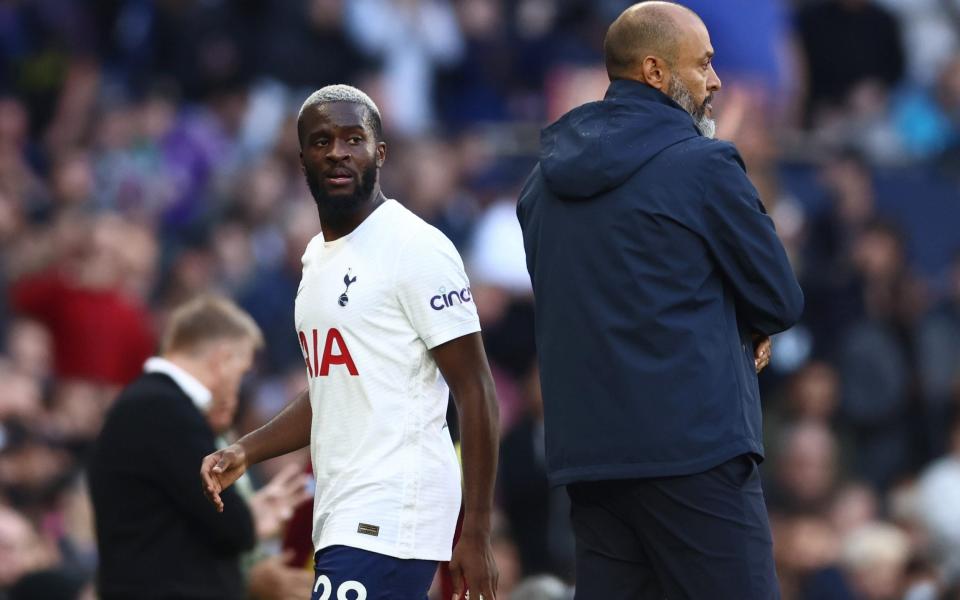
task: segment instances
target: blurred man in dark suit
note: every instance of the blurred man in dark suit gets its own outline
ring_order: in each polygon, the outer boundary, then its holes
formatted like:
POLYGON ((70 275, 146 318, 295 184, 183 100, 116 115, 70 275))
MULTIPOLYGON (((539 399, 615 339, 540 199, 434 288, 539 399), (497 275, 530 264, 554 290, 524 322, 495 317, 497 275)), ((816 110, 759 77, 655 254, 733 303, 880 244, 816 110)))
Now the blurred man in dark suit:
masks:
MULTIPOLYGON (((144 374, 122 392, 107 418, 90 462, 90 486, 94 506, 100 563, 97 582, 101 598, 159 598, 234 599, 246 597, 246 586, 240 564, 241 554, 253 548, 264 528, 279 521, 278 513, 290 514, 290 504, 303 498, 293 489, 270 492, 270 502, 244 501, 235 489, 226 491, 234 497, 222 514, 211 511, 196 480, 196 471, 204 456, 215 451, 217 436, 227 430, 233 421, 242 377, 251 367, 255 351, 263 345, 261 332, 251 318, 229 300, 206 295, 189 302, 172 313, 163 341, 161 356, 147 360, 144 374)), ((265 559, 251 569, 250 591, 265 590, 264 598, 307 598, 312 580, 308 572, 288 568, 278 559, 265 559)))

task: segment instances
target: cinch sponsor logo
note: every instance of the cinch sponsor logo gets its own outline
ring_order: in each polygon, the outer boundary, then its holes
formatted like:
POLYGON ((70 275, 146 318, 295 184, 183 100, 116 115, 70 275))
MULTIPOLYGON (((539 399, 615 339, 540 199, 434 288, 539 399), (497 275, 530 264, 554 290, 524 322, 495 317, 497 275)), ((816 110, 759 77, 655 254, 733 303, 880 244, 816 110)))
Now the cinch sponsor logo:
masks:
POLYGON ((438 311, 454 305, 472 301, 472 295, 470 287, 465 287, 460 290, 456 290, 448 292, 443 288, 439 289, 439 294, 434 296, 430 300, 430 304, 431 308, 438 311))

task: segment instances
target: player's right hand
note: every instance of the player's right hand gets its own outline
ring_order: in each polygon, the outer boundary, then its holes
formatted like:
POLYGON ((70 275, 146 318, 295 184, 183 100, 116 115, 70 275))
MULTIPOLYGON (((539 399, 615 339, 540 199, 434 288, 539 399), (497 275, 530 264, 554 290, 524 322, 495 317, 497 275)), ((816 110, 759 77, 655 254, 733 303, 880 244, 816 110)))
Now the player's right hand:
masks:
POLYGON ((246 452, 240 444, 232 444, 226 448, 213 453, 205 457, 202 463, 200 472, 204 494, 216 507, 218 512, 223 512, 223 503, 220 495, 222 491, 231 485, 244 474, 247 468, 246 452))

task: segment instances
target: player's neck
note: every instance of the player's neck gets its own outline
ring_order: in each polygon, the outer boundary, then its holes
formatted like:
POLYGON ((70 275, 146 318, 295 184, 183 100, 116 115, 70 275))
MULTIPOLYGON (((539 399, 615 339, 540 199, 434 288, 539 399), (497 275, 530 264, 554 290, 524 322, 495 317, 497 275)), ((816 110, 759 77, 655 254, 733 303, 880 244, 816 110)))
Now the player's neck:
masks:
POLYGON ((347 214, 329 215, 320 214, 320 223, 324 241, 330 242, 350 234, 378 207, 386 200, 386 199, 377 183, 369 200, 359 205, 356 211, 347 214))

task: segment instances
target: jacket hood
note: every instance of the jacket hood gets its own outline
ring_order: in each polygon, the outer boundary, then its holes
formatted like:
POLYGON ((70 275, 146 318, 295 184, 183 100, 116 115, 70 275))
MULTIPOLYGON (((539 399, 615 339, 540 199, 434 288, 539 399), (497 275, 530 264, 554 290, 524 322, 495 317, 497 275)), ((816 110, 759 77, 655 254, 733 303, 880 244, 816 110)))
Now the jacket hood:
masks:
POLYGON ((653 157, 669 146, 700 135, 691 116, 668 96, 642 83, 628 80, 616 80, 611 83, 603 100, 586 104, 572 110, 541 132, 540 166, 547 185, 559 197, 586 199, 619 186, 653 157))

